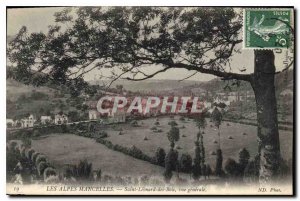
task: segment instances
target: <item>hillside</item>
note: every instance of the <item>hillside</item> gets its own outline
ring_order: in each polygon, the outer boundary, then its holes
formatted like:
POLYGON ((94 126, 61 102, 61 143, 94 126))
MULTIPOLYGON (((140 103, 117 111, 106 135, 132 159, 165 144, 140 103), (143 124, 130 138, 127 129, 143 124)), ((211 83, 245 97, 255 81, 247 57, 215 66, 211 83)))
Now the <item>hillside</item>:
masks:
MULTIPOLYGON (((134 91, 132 92, 141 91, 149 92, 154 91, 163 91, 174 90, 178 89, 179 90, 187 86, 195 86, 203 82, 198 81, 189 81, 185 80, 180 82, 177 80, 162 80, 148 79, 150 80, 137 81, 121 80, 117 80, 113 83, 111 87, 115 87, 118 85, 123 85, 124 90, 134 91)), ((94 85, 98 85, 103 83, 104 82, 105 83, 105 81, 90 81, 89 83, 94 85)), ((109 82, 107 81, 106 81, 107 84, 109 82)))
MULTIPOLYGON (((252 88, 249 82, 241 81, 239 87, 235 84, 234 85, 235 81, 229 80, 231 81, 224 81, 220 79, 222 78, 216 78, 212 80, 207 82, 203 82, 197 85, 197 87, 210 91, 221 91, 228 90, 235 91, 239 90, 241 91, 248 90, 252 90, 252 88), (230 89, 228 88, 224 89, 224 87, 228 84, 229 87, 230 85, 230 89)), ((275 86, 277 93, 282 91, 286 89, 290 89, 293 90, 293 79, 294 71, 295 70, 291 69, 284 72, 280 73, 275 76, 275 86)))
POLYGON ((16 101, 20 96, 25 95, 30 96, 32 92, 40 92, 45 93, 50 96, 53 96, 55 91, 55 90, 48 87, 35 87, 30 85, 26 85, 12 79, 6 79, 6 99, 12 101, 16 101))

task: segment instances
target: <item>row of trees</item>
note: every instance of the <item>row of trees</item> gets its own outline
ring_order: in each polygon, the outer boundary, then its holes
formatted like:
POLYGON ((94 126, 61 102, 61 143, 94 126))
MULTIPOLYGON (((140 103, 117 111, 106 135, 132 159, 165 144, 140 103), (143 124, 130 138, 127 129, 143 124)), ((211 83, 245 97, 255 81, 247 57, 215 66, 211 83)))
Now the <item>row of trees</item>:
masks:
MULTIPOLYGON (((196 137, 194 153, 194 159, 188 154, 182 154, 180 159, 178 159, 178 154, 177 150, 174 150, 174 144, 178 141, 180 137, 179 130, 175 121, 170 121, 171 128, 167 135, 170 142, 170 149, 167 155, 162 148, 158 148, 156 154, 157 164, 160 164, 161 166, 165 165, 165 170, 164 175, 166 182, 170 182, 173 175, 172 171, 185 172, 191 174, 194 180, 198 180, 202 176, 206 177, 212 174, 211 166, 205 163, 205 150, 203 138, 207 124, 205 114, 201 114, 195 118, 195 122, 199 130, 196 137)), ((214 173, 216 176, 223 177, 226 175, 233 179, 240 179, 244 177, 244 173, 247 166, 247 175, 252 177, 258 178, 258 173, 259 166, 257 166, 257 159, 248 166, 250 157, 249 151, 244 148, 240 150, 239 155, 239 161, 237 162, 232 158, 227 159, 224 165, 225 173, 223 169, 223 160, 222 151, 220 145, 220 127, 222 119, 222 114, 216 107, 211 116, 211 120, 218 129, 219 142, 219 146, 216 153, 216 164, 214 169, 214 173)))

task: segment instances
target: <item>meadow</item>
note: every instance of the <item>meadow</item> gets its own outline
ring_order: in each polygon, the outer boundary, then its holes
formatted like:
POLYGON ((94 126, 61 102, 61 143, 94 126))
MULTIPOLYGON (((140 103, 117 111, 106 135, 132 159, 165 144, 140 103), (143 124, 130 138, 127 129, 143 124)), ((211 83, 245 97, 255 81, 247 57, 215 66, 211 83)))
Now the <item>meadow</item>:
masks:
POLYGON ((37 140, 32 140, 32 148, 37 151, 46 155, 49 159, 55 166, 57 169, 61 169, 67 165, 77 164, 81 160, 87 159, 87 161, 92 162, 94 170, 101 169, 104 174, 126 176, 139 176, 144 175, 161 176, 164 170, 163 168, 149 163, 141 160, 135 159, 131 157, 115 151, 109 149, 92 139, 79 136, 71 134, 50 134, 52 135, 45 136, 37 140))
MULTIPOLYGON (((32 141, 32 147, 36 150, 46 155, 59 169, 65 165, 70 164, 76 164, 81 160, 86 159, 93 163, 93 169, 101 168, 104 173, 116 175, 128 175, 137 176, 144 175, 161 176, 164 170, 163 168, 110 149, 92 139, 71 134, 51 134, 32 141)), ((158 119, 159 125, 155 126, 163 132, 153 132, 151 129, 157 120, 156 117, 138 121, 138 128, 128 124, 121 124, 105 129, 109 136, 105 139, 110 141, 114 144, 118 144, 129 148, 134 145, 140 149, 149 156, 154 156, 158 147, 164 148, 167 153, 170 144, 167 138, 167 133, 171 127, 167 123, 172 120, 168 117, 162 117, 158 119), (119 134, 122 129, 122 135, 119 134)), ((238 153, 240 149, 245 148, 250 152, 250 156, 253 158, 257 152, 257 147, 256 127, 254 126, 228 122, 223 122, 220 128, 221 147, 223 154, 223 163, 229 158, 238 159, 238 153)), ((194 143, 198 130, 193 120, 186 118, 183 122, 178 116, 173 119, 177 122, 180 129, 180 140, 175 144, 180 156, 183 153, 189 153, 193 158, 194 152, 194 143)), ((216 156, 212 154, 218 147, 218 141, 217 130, 208 119, 208 124, 203 137, 206 154, 206 162, 214 168, 215 164, 216 156)), ((291 131, 284 131, 280 130, 281 154, 286 159, 292 158, 292 146, 293 136, 291 131)))
MULTIPOLYGON (((156 128, 162 130, 162 132, 154 132, 150 129, 155 126, 156 118, 152 118, 138 121, 139 127, 133 127, 129 125, 120 126, 116 129, 108 129, 107 132, 109 137, 107 139, 114 144, 118 144, 129 147, 134 145, 150 156, 154 156, 156 149, 160 147, 168 151, 170 146, 167 136, 167 132, 171 129, 167 122, 173 121, 168 117, 162 117, 158 119, 160 125, 156 128), (119 129, 123 130, 121 135, 119 135, 119 129), (143 140, 146 136, 147 140, 143 140)), ((229 158, 238 159, 238 153, 240 149, 245 148, 250 152, 250 156, 254 157, 258 151, 257 134, 257 128, 254 126, 228 122, 222 122, 220 129, 221 148, 223 153, 223 157, 224 161, 229 158), (229 139, 230 135, 232 139, 229 139)), ((176 121, 180 130, 180 138, 176 145, 180 147, 179 154, 188 153, 194 156, 194 143, 198 130, 194 121, 194 120, 186 118, 184 121, 179 120, 179 116, 176 116, 174 120, 176 121), (182 128, 183 125, 186 128, 182 128)), ((206 161, 213 167, 215 163, 215 155, 211 155, 218 147, 218 131, 207 118, 207 126, 203 135, 204 144, 206 153, 206 161)), ((292 145, 293 139, 293 135, 292 131, 286 131, 280 130, 281 153, 284 159, 291 159, 293 149, 292 145)))

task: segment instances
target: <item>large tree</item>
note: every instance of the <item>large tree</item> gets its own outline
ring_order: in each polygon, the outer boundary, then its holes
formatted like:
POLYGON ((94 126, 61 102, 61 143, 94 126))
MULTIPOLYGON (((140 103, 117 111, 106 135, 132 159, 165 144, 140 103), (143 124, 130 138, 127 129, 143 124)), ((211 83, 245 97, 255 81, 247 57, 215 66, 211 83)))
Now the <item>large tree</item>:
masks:
POLYGON ((274 63, 274 53, 270 50, 254 51, 255 56, 254 73, 249 74, 237 73, 231 70, 230 61, 234 53, 239 53, 242 40, 242 10, 229 8, 201 8, 195 7, 191 8, 163 7, 114 7, 110 8, 90 7, 82 7, 80 8, 68 8, 55 14, 56 20, 56 25, 50 26, 48 33, 28 33, 27 28, 23 27, 13 41, 9 44, 8 57, 13 68, 9 70, 8 75, 18 80, 39 85, 50 81, 59 84, 63 84, 77 90, 83 89, 87 86, 83 79, 85 74, 95 69, 112 68, 112 81, 120 78, 134 81, 145 80, 173 68, 191 70, 191 76, 197 73, 211 74, 224 79, 251 82, 256 98, 258 128, 259 150, 261 157, 261 169, 260 176, 261 180, 270 180, 276 175, 280 154, 277 115, 277 109, 274 84, 274 75, 276 71, 274 63), (150 72, 144 70, 151 68, 150 72))

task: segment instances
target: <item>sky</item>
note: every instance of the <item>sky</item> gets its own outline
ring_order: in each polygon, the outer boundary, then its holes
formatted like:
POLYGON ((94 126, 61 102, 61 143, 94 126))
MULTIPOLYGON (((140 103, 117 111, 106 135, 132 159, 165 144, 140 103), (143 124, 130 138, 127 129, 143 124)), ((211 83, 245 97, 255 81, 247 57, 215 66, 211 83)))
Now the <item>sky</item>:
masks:
MULTIPOLYGON (((54 17, 54 13, 62 10, 62 7, 48 7, 44 8, 16 8, 7 10, 7 35, 16 35, 22 26, 26 26, 29 32, 42 32, 46 33, 49 25, 55 25, 54 17)), ((243 73, 247 74, 253 72, 254 67, 254 54, 253 50, 248 50, 242 49, 242 45, 240 44, 241 53, 237 53, 231 57, 231 61, 230 64, 232 68, 232 72, 241 73, 239 69, 247 69, 243 73)), ((172 69, 157 75, 152 79, 163 79, 180 80, 194 73, 194 71, 190 71, 183 69, 172 69)), ((85 80, 92 80, 96 78, 101 74, 105 76, 109 76, 109 69, 104 69, 99 72, 99 70, 95 70, 85 75, 85 80)), ((206 74, 198 73, 187 80, 206 81, 210 80, 216 77, 206 74)), ((282 69, 282 57, 277 57, 275 64, 278 70, 282 69)), ((149 72, 146 68, 145 73, 149 73, 156 69, 160 67, 151 66, 151 70, 149 72)))

